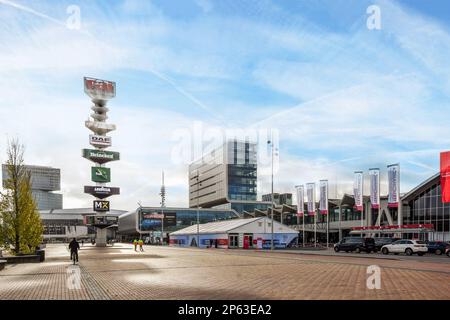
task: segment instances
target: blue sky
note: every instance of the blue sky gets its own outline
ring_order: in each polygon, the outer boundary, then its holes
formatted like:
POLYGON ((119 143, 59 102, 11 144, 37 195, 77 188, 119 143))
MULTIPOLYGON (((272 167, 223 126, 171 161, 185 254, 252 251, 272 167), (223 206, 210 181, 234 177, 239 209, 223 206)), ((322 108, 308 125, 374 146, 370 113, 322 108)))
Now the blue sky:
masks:
MULTIPOLYGON (((445 1, 336 1, 202 0, 28 1, 0 0, 0 114, 2 139, 0 157, 4 160, 7 137, 18 137, 27 146, 26 159, 28 163, 54 166, 62 169, 65 207, 87 207, 92 199, 82 193, 82 185, 89 183, 89 163, 80 157, 80 149, 87 147, 88 130, 82 125, 89 115, 90 102, 82 89, 82 76, 90 76, 117 81, 117 97, 110 102, 110 122, 117 124, 118 130, 112 134, 114 150, 121 151, 122 161, 111 164, 114 184, 122 187, 122 196, 111 199, 114 208, 133 209, 138 200, 147 205, 157 205, 161 170, 165 170, 169 205, 187 205, 187 163, 174 160, 183 138, 192 135, 191 143, 196 139, 193 127, 201 125, 205 137, 210 129, 218 136, 226 130, 243 129, 278 130, 280 151, 275 185, 279 191, 293 192, 294 185, 328 178, 339 194, 351 191, 354 171, 380 166, 385 177, 386 164, 400 162, 402 170, 402 191, 406 191, 438 171, 440 151, 449 149, 450 129, 449 123, 450 67, 447 60, 450 55, 450 4, 445 1), (378 5, 381 13, 381 30, 369 30, 366 25, 368 5, 378 5), (67 27, 69 5, 78 5, 81 15, 81 29, 73 30, 67 27)), ((266 167, 261 165, 259 192, 269 191, 266 167)))

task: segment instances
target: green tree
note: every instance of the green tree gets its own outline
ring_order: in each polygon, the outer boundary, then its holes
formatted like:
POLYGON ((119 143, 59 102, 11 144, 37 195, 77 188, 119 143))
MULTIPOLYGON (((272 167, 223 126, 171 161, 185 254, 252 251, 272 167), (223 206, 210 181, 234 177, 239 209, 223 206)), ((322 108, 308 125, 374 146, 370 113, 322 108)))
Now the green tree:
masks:
POLYGON ((31 188, 31 179, 30 172, 26 170, 23 158, 24 148, 16 139, 8 143, 6 170, 6 178, 3 186, 5 190, 1 195, 0 204, 0 211, 1 233, 0 240, 5 248, 16 254, 22 253, 25 254, 32 253, 41 242, 42 240, 43 227, 37 207, 32 195, 31 188))

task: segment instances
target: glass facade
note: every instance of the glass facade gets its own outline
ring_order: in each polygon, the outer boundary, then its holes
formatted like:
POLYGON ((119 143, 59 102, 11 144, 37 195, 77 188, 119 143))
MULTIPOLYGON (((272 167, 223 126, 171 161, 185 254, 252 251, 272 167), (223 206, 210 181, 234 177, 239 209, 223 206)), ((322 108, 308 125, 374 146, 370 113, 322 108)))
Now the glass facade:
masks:
POLYGON ((32 194, 36 202, 38 209, 39 210, 43 210, 62 209, 63 205, 63 195, 61 194, 38 190, 33 189, 32 194))
POLYGON ((233 202, 220 205, 214 206, 214 208, 219 209, 226 209, 233 210, 241 214, 245 211, 248 212, 254 212, 256 209, 264 211, 271 207, 271 203, 265 203, 256 201, 254 202, 245 202, 233 201, 233 202))
POLYGON ((248 164, 243 165, 228 165, 228 200, 235 200, 256 201, 257 197, 257 169, 256 165, 248 164))
MULTIPOLYGON (((278 193, 274 193, 273 196, 274 201, 273 202, 278 205, 282 205, 284 204, 288 205, 292 205, 292 194, 290 193, 286 193, 280 194, 278 193)), ((272 200, 272 194, 265 194, 263 195, 262 196, 262 201, 266 201, 271 202, 272 200)))
POLYGON ((257 197, 257 165, 255 161, 255 150, 252 150, 254 146, 247 142, 243 143, 235 141, 231 143, 233 144, 232 151, 233 160, 228 166, 228 200, 237 200, 256 201, 257 197))
MULTIPOLYGON (((411 200, 407 203, 410 209, 408 217, 404 217, 404 222, 414 224, 433 224, 435 231, 435 240, 444 240, 448 241, 449 239, 439 239, 440 234, 444 238, 444 232, 448 233, 450 230, 450 203, 442 203, 440 182, 438 182, 425 189, 411 200)), ((450 236, 447 233, 447 238, 450 236)))
MULTIPOLYGON (((141 208, 138 213, 139 221, 139 229, 144 232, 147 231, 161 231, 161 220, 151 216, 153 214, 161 214, 163 211, 165 216, 164 223, 164 232, 172 232, 192 225, 197 223, 197 209, 169 208, 141 208)), ((217 221, 239 218, 236 212, 229 210, 217 210, 199 209, 199 218, 200 224, 217 221)))
MULTIPOLYGON (((37 205, 38 210, 62 209, 63 205, 63 195, 61 194, 51 192, 60 190, 60 182, 61 178, 60 169, 48 167, 27 165, 25 167, 31 176, 32 193, 37 205)), ((3 164, 2 167, 2 176, 3 186, 5 185, 5 181, 9 179, 7 165, 3 164)))

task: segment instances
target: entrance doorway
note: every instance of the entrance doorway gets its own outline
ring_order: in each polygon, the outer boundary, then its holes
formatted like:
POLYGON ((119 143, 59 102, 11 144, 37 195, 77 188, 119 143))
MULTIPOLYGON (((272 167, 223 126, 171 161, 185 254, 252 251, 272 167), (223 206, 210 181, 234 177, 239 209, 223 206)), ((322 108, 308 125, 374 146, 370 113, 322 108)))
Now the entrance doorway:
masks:
POLYGON ((253 234, 244 234, 243 243, 244 250, 245 249, 251 249, 253 246, 253 234))
POLYGON ((229 248, 238 248, 239 246, 239 238, 238 234, 230 234, 229 237, 229 248))

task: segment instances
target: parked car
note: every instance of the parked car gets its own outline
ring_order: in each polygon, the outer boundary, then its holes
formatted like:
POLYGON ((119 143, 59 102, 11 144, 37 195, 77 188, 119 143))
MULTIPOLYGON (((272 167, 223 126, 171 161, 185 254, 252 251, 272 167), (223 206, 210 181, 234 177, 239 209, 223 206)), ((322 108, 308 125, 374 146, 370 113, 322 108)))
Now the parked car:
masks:
POLYGON ((350 237, 346 237, 334 245, 334 248, 335 252, 343 251, 348 252, 353 252, 353 251, 358 253, 362 251, 364 251, 368 253, 375 251, 375 242, 373 238, 350 237))
POLYGON ((441 254, 445 253, 447 248, 450 248, 450 243, 442 241, 428 241, 427 244, 428 252, 430 253, 434 253, 438 255, 443 255, 441 254))
POLYGON ((450 256, 450 248, 447 248, 446 250, 446 254, 449 258, 450 256))
POLYGON ((388 237, 382 237, 380 238, 374 238, 375 242, 375 250, 376 252, 381 251, 381 248, 385 245, 390 244, 398 240, 402 240, 401 239, 388 237))
POLYGON ((428 252, 427 244, 423 241, 413 240, 404 240, 398 240, 390 244, 384 245, 381 250, 383 254, 395 253, 394 254, 404 253, 407 255, 411 255, 416 253, 421 256, 428 252))

